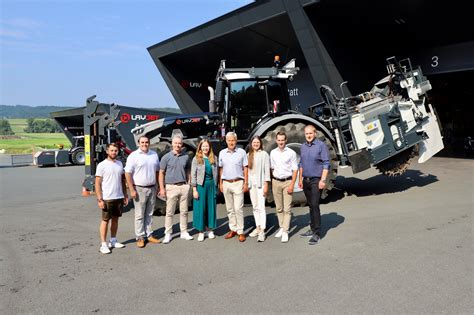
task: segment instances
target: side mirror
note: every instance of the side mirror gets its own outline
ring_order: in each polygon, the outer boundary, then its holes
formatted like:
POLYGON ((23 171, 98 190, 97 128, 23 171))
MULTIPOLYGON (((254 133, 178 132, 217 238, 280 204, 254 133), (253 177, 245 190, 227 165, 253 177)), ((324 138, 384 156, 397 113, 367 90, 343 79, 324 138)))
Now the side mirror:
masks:
POLYGON ((216 83, 215 96, 215 100, 217 103, 221 103, 224 102, 225 98, 226 81, 217 81, 216 83))

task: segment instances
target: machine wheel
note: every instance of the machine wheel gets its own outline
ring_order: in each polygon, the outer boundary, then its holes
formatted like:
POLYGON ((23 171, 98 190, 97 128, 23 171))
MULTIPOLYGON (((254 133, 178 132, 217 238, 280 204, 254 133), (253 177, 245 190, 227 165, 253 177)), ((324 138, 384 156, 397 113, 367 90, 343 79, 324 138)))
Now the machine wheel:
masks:
MULTIPOLYGON (((299 163, 301 144, 305 141, 304 132, 305 123, 295 123, 291 122, 284 125, 275 127, 274 129, 266 133, 262 140, 264 148, 269 154, 271 150, 277 147, 275 139, 278 132, 283 129, 287 135, 287 146, 292 149, 297 153, 297 158, 299 163)), ((322 132, 318 130, 316 135, 318 139, 324 142, 328 147, 330 154, 330 158, 331 168, 328 176, 327 187, 322 193, 321 198, 323 199, 327 197, 328 191, 332 189, 337 175, 338 161, 336 152, 331 142, 325 136, 322 132)), ((295 184, 293 199, 293 204, 302 206, 306 204, 306 199, 302 190, 295 184)), ((273 202, 273 195, 269 192, 267 199, 268 202, 273 202)))
POLYGON ((166 141, 162 141, 158 143, 151 146, 150 149, 156 151, 160 159, 160 161, 162 157, 171 150, 171 143, 166 141))
POLYGON ((376 165, 376 167, 380 172, 386 176, 393 177, 400 176, 406 172, 412 160, 418 153, 418 145, 414 145, 414 146, 399 153, 383 161, 376 165))
POLYGON ((84 148, 80 147, 78 148, 73 149, 70 155, 72 164, 77 165, 84 165, 85 163, 85 153, 84 148))

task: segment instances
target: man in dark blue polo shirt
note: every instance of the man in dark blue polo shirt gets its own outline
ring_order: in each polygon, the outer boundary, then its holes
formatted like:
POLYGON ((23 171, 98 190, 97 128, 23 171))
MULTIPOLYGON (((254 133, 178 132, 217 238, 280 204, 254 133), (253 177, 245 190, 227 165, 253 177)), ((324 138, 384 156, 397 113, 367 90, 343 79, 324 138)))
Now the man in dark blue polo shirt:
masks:
POLYGON ((320 237, 321 218, 319 204, 321 191, 326 187, 326 179, 328 175, 330 165, 329 158, 329 152, 327 147, 324 142, 316 139, 316 128, 311 125, 307 125, 304 130, 305 134, 306 142, 301 145, 299 188, 303 188, 309 207, 309 212, 311 221, 309 230, 301 235, 303 237, 310 237, 308 244, 313 245, 318 244, 320 237))

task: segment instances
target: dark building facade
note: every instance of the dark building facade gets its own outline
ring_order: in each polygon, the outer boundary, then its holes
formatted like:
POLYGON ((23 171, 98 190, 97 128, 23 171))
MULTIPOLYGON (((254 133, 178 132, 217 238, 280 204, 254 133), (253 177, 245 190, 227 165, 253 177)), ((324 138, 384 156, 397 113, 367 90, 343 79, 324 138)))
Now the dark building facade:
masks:
POLYGON ((385 75, 385 58, 392 56, 403 58, 410 57, 413 65, 419 65, 434 87, 430 99, 437 109, 445 128, 445 142, 458 145, 467 136, 474 136, 471 123, 474 112, 471 102, 473 90, 471 83, 474 78, 474 33, 469 10, 463 1, 455 0, 448 2, 417 0, 385 1, 313 0, 260 0, 148 48, 149 52, 182 111, 188 113, 207 111, 209 95, 207 85, 214 85, 216 73, 221 59, 226 59, 227 67, 262 67, 271 66, 274 55, 280 55, 283 64, 294 58, 301 70, 288 87, 293 108, 305 113, 310 105, 320 102, 319 87, 323 84, 329 85, 340 95, 340 83, 347 80, 350 93, 357 94, 370 89, 374 83, 385 75))

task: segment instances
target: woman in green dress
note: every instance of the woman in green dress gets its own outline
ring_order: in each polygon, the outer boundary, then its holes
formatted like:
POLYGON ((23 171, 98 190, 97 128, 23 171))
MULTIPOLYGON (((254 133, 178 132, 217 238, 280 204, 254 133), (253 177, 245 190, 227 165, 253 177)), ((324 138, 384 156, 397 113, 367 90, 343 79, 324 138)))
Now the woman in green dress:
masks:
POLYGON ((198 241, 203 241, 205 237, 205 231, 209 231, 207 236, 211 239, 215 238, 214 232, 212 230, 216 228, 216 198, 217 168, 217 160, 212 150, 212 148, 208 140, 204 139, 199 143, 196 154, 192 162, 191 169, 191 184, 193 188, 193 227, 199 230, 198 241))

